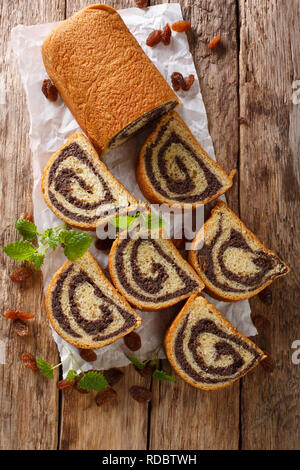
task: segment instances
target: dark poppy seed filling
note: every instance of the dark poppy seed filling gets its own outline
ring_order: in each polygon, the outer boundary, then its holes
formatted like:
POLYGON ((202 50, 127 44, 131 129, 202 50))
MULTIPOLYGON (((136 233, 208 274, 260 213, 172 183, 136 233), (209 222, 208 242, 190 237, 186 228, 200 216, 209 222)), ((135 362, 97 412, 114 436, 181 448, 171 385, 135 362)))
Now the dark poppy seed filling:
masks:
POLYGON ((218 218, 217 230, 213 238, 208 242, 204 242, 203 246, 197 251, 197 260, 200 270, 202 261, 204 258, 206 267, 204 275, 215 287, 226 292, 239 293, 255 291, 277 276, 287 272, 287 267, 274 255, 260 249, 255 249, 250 246, 242 232, 238 230, 237 226, 225 229, 223 228, 224 224, 224 216, 221 212, 218 218), (251 260, 241 272, 237 269, 229 268, 227 259, 231 256, 227 254, 229 249, 233 253, 232 257, 240 258, 242 260, 246 256, 251 260))
POLYGON ((174 353, 176 360, 181 370, 191 379, 196 382, 206 384, 217 384, 229 382, 240 377, 246 373, 255 365, 260 357, 259 352, 238 335, 232 334, 218 326, 212 317, 205 318, 193 319, 190 314, 187 314, 181 326, 176 333, 173 343, 174 353), (210 355, 204 352, 209 342, 209 349, 214 352, 210 355), (225 365, 220 365, 223 360, 225 365))
POLYGON ((60 326, 66 333, 75 338, 80 338, 87 335, 95 342, 104 341, 119 335, 131 328, 136 324, 136 318, 128 311, 121 307, 118 303, 108 296, 106 292, 82 269, 76 269, 72 263, 69 268, 60 275, 51 294, 51 303, 53 316, 60 326), (97 311, 97 315, 96 319, 88 318, 90 311, 82 312, 82 307, 78 302, 78 288, 81 286, 90 286, 96 303, 98 304, 97 311), (69 308, 69 315, 64 310, 62 297, 64 289, 67 293, 69 308), (76 326, 82 333, 74 330, 75 326, 71 327, 71 321, 75 322, 76 326), (119 325, 121 320, 121 328, 119 325))
POLYGON ((129 239, 125 239, 120 241, 115 254, 114 265, 117 277, 124 295, 129 295, 128 300, 131 296, 138 302, 158 303, 171 301, 182 296, 186 296, 199 288, 199 283, 195 277, 186 269, 178 258, 178 264, 171 255, 170 248, 168 248, 171 244, 168 240, 139 239, 135 240, 129 239))

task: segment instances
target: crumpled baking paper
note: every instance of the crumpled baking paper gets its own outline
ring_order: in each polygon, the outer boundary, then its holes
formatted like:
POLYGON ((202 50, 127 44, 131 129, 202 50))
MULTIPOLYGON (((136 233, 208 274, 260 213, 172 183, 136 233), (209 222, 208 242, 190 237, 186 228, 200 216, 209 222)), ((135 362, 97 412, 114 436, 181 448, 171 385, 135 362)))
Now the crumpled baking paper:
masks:
MULTIPOLYGON (((19 68, 26 94, 30 120, 30 142, 32 153, 34 220, 40 230, 57 225, 61 222, 47 206, 43 199, 40 186, 42 172, 50 156, 75 132, 80 131, 77 123, 60 98, 54 103, 47 100, 41 91, 42 81, 47 77, 42 60, 40 48, 45 38, 57 23, 28 26, 19 25, 11 31, 11 43, 18 60, 19 68)), ((120 15, 145 52, 170 84, 170 77, 173 72, 181 72, 185 77, 193 73, 196 79, 189 92, 178 92, 182 104, 178 111, 202 146, 211 157, 215 159, 213 144, 208 129, 206 113, 192 56, 190 53, 186 34, 173 33, 170 45, 166 47, 162 44, 153 48, 146 47, 146 39, 153 29, 162 29, 165 25, 182 19, 180 4, 162 4, 144 9, 134 8, 119 10, 120 15)), ((103 157, 103 161, 114 175, 133 195, 138 200, 145 199, 139 188, 135 178, 135 165, 138 152, 150 130, 144 130, 138 135, 103 157)), ((52 329, 53 337, 57 344, 63 362, 63 376, 71 368, 78 369, 68 356, 70 350, 83 371, 91 368, 106 369, 115 366, 126 366, 129 362, 123 352, 130 353, 121 339, 106 347, 96 350, 97 360, 92 363, 84 363, 76 348, 67 343, 52 329)), ((142 318, 142 326, 137 330, 142 340, 142 348, 134 354, 142 360, 146 359, 162 344, 165 330, 178 310, 178 305, 169 309, 156 312, 139 312, 142 318)), ((220 302, 205 296, 242 332, 249 337, 258 334, 250 318, 250 309, 248 301, 233 303, 220 302)), ((54 272, 67 260, 59 247, 52 255, 47 256, 42 269, 45 290, 54 272)), ((107 269, 108 256, 95 248, 93 243, 90 250, 102 268, 107 269)), ((165 357, 161 348, 160 357, 165 357)))

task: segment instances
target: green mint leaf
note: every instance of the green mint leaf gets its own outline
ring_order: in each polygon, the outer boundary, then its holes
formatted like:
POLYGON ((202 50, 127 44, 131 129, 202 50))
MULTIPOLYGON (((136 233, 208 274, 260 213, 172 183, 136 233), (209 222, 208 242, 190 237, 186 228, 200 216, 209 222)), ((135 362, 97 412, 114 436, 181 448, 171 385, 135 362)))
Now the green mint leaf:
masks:
POLYGON ((92 390, 98 391, 102 389, 108 385, 108 383, 106 379, 102 373, 101 372, 93 371, 87 371, 83 376, 78 382, 79 386, 85 390, 91 391, 92 390))
POLYGON ((157 368, 158 360, 158 359, 155 360, 153 359, 149 361, 149 365, 152 366, 156 366, 157 368))
POLYGON ((140 361, 139 359, 134 356, 129 355, 125 354, 125 355, 129 361, 131 361, 137 368, 142 370, 143 369, 144 369, 146 365, 145 363, 140 361))
POLYGON ((163 370, 160 370, 156 369, 152 375, 153 378, 157 380, 161 380, 165 381, 176 382, 176 380, 175 378, 171 376, 166 374, 163 370))
POLYGON ((36 362, 38 367, 40 371, 45 377, 49 379, 53 379, 54 377, 53 369, 51 365, 42 358, 37 358, 36 362))
POLYGON ((16 228, 26 241, 27 240, 33 240, 36 236, 37 232, 37 228, 35 224, 33 222, 23 219, 18 219, 15 223, 16 228))
POLYGON ((75 379, 78 375, 78 374, 75 369, 70 369, 67 374, 66 379, 67 381, 71 381, 75 379))
POLYGON ((39 270, 41 267, 44 261, 45 255, 42 253, 36 252, 38 253, 33 253, 30 259, 30 261, 32 261, 34 265, 35 269, 39 270))
POLYGON ((54 229, 48 229, 48 241, 50 248, 54 251, 59 243, 59 233, 54 229))
POLYGON ((121 229, 122 230, 128 230, 128 229, 132 222, 138 218, 139 216, 139 214, 135 216, 127 216, 129 215, 121 216, 117 216, 109 220, 109 222, 117 228, 121 229))
POLYGON ((74 261, 81 257, 88 249, 92 242, 92 237, 85 233, 75 230, 64 231, 60 232, 59 237, 60 243, 65 243, 64 254, 69 260, 74 261))
POLYGON ((147 227, 149 229, 155 229, 160 228, 166 224, 165 220, 161 217, 156 214, 147 214, 145 218, 145 227, 147 227))
POLYGON ((28 241, 16 241, 18 242, 11 243, 3 247, 3 251, 10 257, 14 259, 19 261, 24 260, 30 260, 34 253, 37 253, 37 249, 28 241))

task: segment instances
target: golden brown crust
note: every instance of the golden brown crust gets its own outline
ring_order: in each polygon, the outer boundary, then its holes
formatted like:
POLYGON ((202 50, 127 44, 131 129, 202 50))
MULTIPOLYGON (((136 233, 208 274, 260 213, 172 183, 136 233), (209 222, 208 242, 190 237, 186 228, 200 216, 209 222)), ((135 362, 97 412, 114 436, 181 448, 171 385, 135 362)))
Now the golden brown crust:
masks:
POLYGON ((84 8, 54 28, 42 45, 42 56, 47 73, 57 88, 62 98, 71 111, 81 128, 101 153, 105 153, 108 142, 117 133, 131 123, 153 109, 170 101, 181 103, 163 77, 144 52, 126 26, 116 10, 106 5, 97 4, 84 8))
POLYGON ((188 257, 189 261, 205 285, 205 291, 215 299, 227 302, 231 302, 238 301, 250 298, 256 295, 263 290, 279 277, 288 273, 290 269, 273 251, 266 248, 261 242, 245 225, 231 209, 222 201, 217 201, 211 212, 210 216, 196 235, 192 243, 192 248, 189 252, 188 257), (215 289, 213 285, 208 283, 206 278, 201 270, 197 261, 197 250, 196 248, 204 237, 205 230, 211 223, 211 217, 218 208, 223 208, 230 212, 232 216, 241 226, 252 240, 260 246, 263 251, 276 257, 287 269, 286 273, 277 275, 271 280, 267 282, 261 287, 253 291, 243 294, 244 295, 229 293, 226 296, 221 294, 219 290, 215 289))
POLYGON ((231 171, 230 175, 227 175, 219 165, 213 160, 209 156, 200 145, 186 124, 176 111, 171 111, 161 119, 156 128, 148 137, 141 148, 136 169, 136 178, 140 188, 144 195, 150 203, 166 204, 170 204, 176 208, 194 209, 207 203, 215 199, 228 190, 232 186, 234 177, 236 170, 231 171), (198 203, 190 203, 170 202, 170 200, 165 198, 153 188, 147 176, 145 165, 145 161, 143 157, 146 148, 158 131, 172 116, 176 116, 176 119, 180 120, 182 126, 186 129, 189 134, 190 138, 196 146, 200 147, 201 151, 209 160, 211 164, 229 180, 227 186, 222 186, 221 190, 211 198, 208 198, 198 203))
MULTIPOLYGON (((100 225, 99 220, 91 223, 82 222, 78 222, 71 219, 57 211, 49 199, 47 190, 47 183, 48 179, 49 171, 52 165, 55 160, 59 155, 64 148, 74 141, 79 139, 83 139, 84 145, 88 147, 89 152, 95 155, 94 156, 98 158, 98 163, 102 169, 103 175, 107 172, 109 172, 111 177, 115 182, 127 195, 128 200, 133 204, 126 209, 118 212, 119 215, 125 215, 128 211, 132 211, 138 203, 135 199, 127 190, 109 171, 105 165, 100 159, 95 149, 82 133, 79 132, 72 135, 50 158, 43 172, 41 182, 41 188, 44 199, 46 203, 51 210, 58 217, 71 226, 75 228, 87 230, 95 230, 100 225)), ((103 224, 107 223, 108 218, 103 220, 103 224)))
MULTIPOLYGON (((102 346, 96 346, 87 344, 68 336, 63 330, 57 327, 57 322, 53 319, 51 305, 51 294, 52 290, 61 274, 69 267, 72 262, 67 260, 63 265, 54 275, 49 283, 46 293, 45 300, 46 311, 50 322, 55 331, 66 341, 75 346, 84 349, 98 349, 99 347, 103 347, 113 342, 126 335, 141 325, 141 318, 132 308, 123 296, 121 296, 117 290, 111 285, 116 297, 121 297, 126 306, 137 319, 136 325, 125 332, 116 337, 108 339, 102 346)), ((100 277, 104 277, 109 284, 109 282, 104 275, 102 270, 92 255, 88 252, 85 254, 90 257, 90 263, 94 265, 98 271, 100 277)))
MULTIPOLYGON (((158 305, 146 306, 139 302, 137 302, 135 298, 129 296, 124 290, 118 281, 118 277, 116 273, 114 260, 115 258, 115 254, 120 240, 119 236, 114 242, 111 248, 109 255, 108 267, 111 279, 114 285, 123 296, 126 296, 127 300, 133 305, 135 305, 138 309, 148 311, 156 311, 170 307, 174 305, 182 300, 186 299, 190 294, 184 295, 168 302, 161 303, 158 305)), ((184 268, 193 273, 196 278, 198 278, 199 284, 199 293, 203 288, 205 284, 201 281, 196 273, 187 261, 182 258, 179 252, 169 239, 168 240, 174 250, 182 260, 182 264, 184 268)))
POLYGON ((216 316, 222 319, 223 322, 227 324, 231 328, 232 332, 245 341, 260 354, 260 357, 256 363, 249 369, 245 373, 238 377, 227 383, 218 385, 213 387, 214 388, 201 384, 197 384, 183 374, 181 370, 177 366, 176 362, 174 361, 172 352, 171 351, 171 347, 172 337, 177 326, 183 316, 184 316, 189 304, 193 302, 198 296, 198 293, 190 297, 182 309, 176 317, 168 329, 165 336, 164 343, 165 351, 168 359, 171 365, 174 370, 184 381, 188 383, 192 386, 199 389, 212 391, 229 386, 247 374, 257 366, 259 362, 266 358, 266 356, 262 350, 244 335, 240 332, 218 311, 214 305, 209 302, 202 296, 202 297, 209 305, 211 310, 213 310, 216 316))

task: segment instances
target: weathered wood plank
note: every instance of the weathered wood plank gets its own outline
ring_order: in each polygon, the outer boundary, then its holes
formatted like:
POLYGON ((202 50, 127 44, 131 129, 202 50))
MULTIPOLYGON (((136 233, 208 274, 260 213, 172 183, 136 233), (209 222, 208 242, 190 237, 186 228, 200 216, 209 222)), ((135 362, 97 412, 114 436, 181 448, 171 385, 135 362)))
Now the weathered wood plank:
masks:
MULTIPOLYGON (((237 167, 239 147, 238 114, 238 74, 236 1, 180 0, 184 18, 191 21, 192 29, 188 35, 191 51, 193 55, 208 116, 210 132, 214 143, 217 161, 227 170, 237 167), (222 34, 222 47, 212 52, 207 47, 209 40, 218 34, 222 34)), ((158 383, 153 384, 154 399, 152 405, 150 428, 150 449, 237 449, 239 440, 239 384, 223 390, 214 392, 204 392, 194 389, 178 379, 176 384, 158 383), (188 427, 181 424, 188 423, 188 427)), ((238 210, 238 186, 237 181, 227 195, 233 209, 238 210)), ((167 361, 163 361, 164 370, 170 370, 167 361)), ((157 0, 149 2, 153 4, 163 3, 157 0)))
POLYGON ((300 300, 299 281, 299 258, 300 250, 299 231, 300 227, 299 210, 300 189, 299 184, 299 160, 300 106, 292 103, 293 81, 300 79, 300 62, 299 41, 300 19, 299 2, 295 0, 278 1, 274 0, 240 0, 241 38, 240 69, 240 80, 241 114, 247 118, 249 125, 241 127, 240 164, 240 190, 241 217, 252 230, 270 247, 276 251, 291 266, 291 273, 286 277, 275 282, 272 287, 273 305, 267 309, 257 298, 251 301, 253 312, 267 316, 271 322, 271 328, 259 335, 259 345, 271 353, 276 362, 276 369, 269 375, 262 369, 243 381, 241 408, 242 412, 241 443, 243 449, 298 449, 300 440, 299 425, 300 418, 299 391, 300 367, 292 364, 292 342, 300 337, 300 327, 298 317, 300 300))
MULTIPOLYGON (((60 448, 65 449, 146 449, 147 445, 148 407, 135 402, 128 393, 129 387, 133 385, 145 385, 144 381, 132 367, 124 368, 125 376, 121 383, 115 388, 118 392, 118 401, 103 409, 97 409, 92 395, 81 395, 75 391, 64 395, 62 399, 61 432, 60 448)), ((76 11, 90 4, 96 3, 95 1, 75 0, 67 0, 66 16, 68 17, 76 11)), ((135 6, 135 2, 131 0, 107 1, 105 3, 110 5, 117 9, 135 6)))
MULTIPOLYGON (((24 368, 21 362, 21 356, 24 351, 43 356, 53 363, 58 359, 55 344, 52 338, 45 312, 41 276, 36 272, 33 279, 20 286, 13 284, 8 276, 18 264, 0 254, 1 264, 0 291, 2 312, 10 307, 32 311, 36 314, 36 318, 30 322, 30 335, 26 338, 20 338, 12 330, 12 325, 8 320, 2 319, 0 340, 4 342, 6 353, 6 364, 0 364, 1 401, 0 422, 0 449, 53 449, 57 448, 58 410, 58 394, 54 381, 48 381, 36 373, 24 368)), ((17 24, 34 24, 58 20, 64 17, 65 1, 42 2, 35 0, 29 2, 4 0, 0 5, 1 49, 1 92, 0 115, 1 177, 1 219, 2 225, 1 246, 16 239, 17 235, 14 225, 15 220, 23 212, 30 212, 32 208, 32 197, 31 154, 29 146, 29 122, 25 96, 15 58, 9 45, 10 29, 17 24)))

